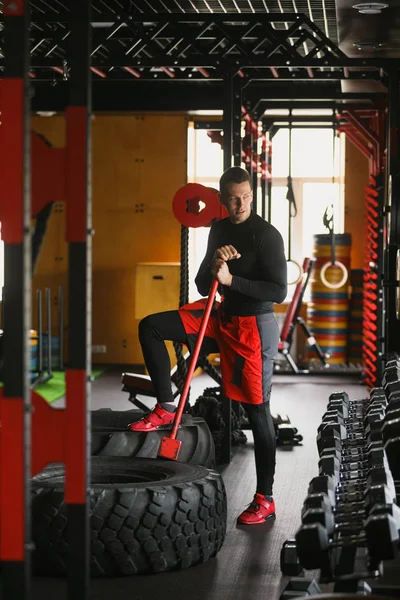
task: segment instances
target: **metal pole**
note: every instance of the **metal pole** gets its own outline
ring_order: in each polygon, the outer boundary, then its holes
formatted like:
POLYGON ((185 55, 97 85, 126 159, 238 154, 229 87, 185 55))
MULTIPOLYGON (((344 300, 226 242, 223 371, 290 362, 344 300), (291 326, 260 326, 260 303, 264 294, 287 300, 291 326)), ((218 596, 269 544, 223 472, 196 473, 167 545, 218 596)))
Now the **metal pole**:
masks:
POLYGON ((267 170, 268 174, 267 187, 267 215, 268 213, 267 219, 270 223, 272 219, 272 151, 273 153, 272 146, 273 138, 277 131, 277 129, 273 126, 268 129, 270 147, 267 151, 267 170))
POLYGON ((267 178, 267 145, 267 133, 263 125, 261 134, 263 139, 262 143, 260 160, 261 168, 261 215, 264 220, 266 219, 266 200, 267 178))
POLYGON ((255 121, 253 119, 252 124, 251 132, 252 140, 251 165, 252 186, 253 192, 253 209, 255 213, 257 213, 258 205, 258 167, 257 169, 258 161, 258 129, 254 128, 255 121))
POLYGON ((50 288, 46 288, 46 300, 47 322, 47 337, 48 341, 47 354, 47 370, 49 377, 52 373, 52 341, 51 328, 52 330, 51 323, 51 293, 50 288))
MULTIPOLYGON (((234 112, 238 99, 234 97, 235 92, 234 77, 233 73, 228 73, 224 78, 224 94, 223 117, 223 157, 224 171, 232 166, 232 160, 234 144, 234 122, 238 123, 234 118, 234 112)), ((231 399, 223 396, 222 388, 221 387, 222 405, 222 412, 225 423, 225 427, 221 451, 223 463, 229 463, 231 459, 231 399)), ((235 146, 237 153, 237 140, 235 146)))
POLYGON ((224 171, 232 166, 233 144, 234 114, 234 76, 232 72, 225 74, 224 81, 223 115, 223 148, 224 158, 223 156, 224 171))
POLYGON ((400 244, 400 155, 399 150, 400 120, 399 105, 400 101, 399 78, 399 71, 395 69, 389 73, 388 100, 387 173, 386 185, 388 192, 386 210, 386 215, 388 230, 388 243, 385 250, 384 286, 385 290, 385 353, 400 351, 400 323, 396 313, 396 302, 399 291, 397 285, 397 255, 400 244))
POLYGON ((64 368, 64 289, 62 284, 59 287, 59 368, 61 372, 64 368))
POLYGON ((38 288, 37 293, 37 298, 38 308, 37 306, 38 314, 38 360, 37 371, 39 378, 42 374, 43 368, 43 330, 42 307, 42 290, 38 288))
POLYGON ((0 146, 0 199, 5 272, 4 317, 4 385, 0 397, 0 548, 1 570, 1 596, 3 600, 25 600, 30 598, 30 497, 31 408, 29 332, 31 328, 31 240, 30 229, 31 207, 30 172, 30 135, 29 42, 29 20, 30 8, 28 0, 6 0, 3 5, 4 27, 3 39, 4 69, 2 74, 1 115, 2 142, 0 146))
POLYGON ((238 77, 235 77, 233 81, 233 92, 234 96, 233 101, 233 166, 241 166, 242 158, 242 138, 241 140, 242 117, 241 113, 242 109, 242 84, 238 77))
POLYGON ((90 73, 91 35, 91 3, 87 0, 70 0, 70 30, 68 54, 69 58, 69 105, 66 110, 67 143, 66 148, 67 180, 66 197, 66 237, 69 247, 69 270, 68 274, 69 298, 68 314, 69 334, 69 357, 66 375, 67 388, 66 397, 66 478, 65 501, 67 506, 69 523, 68 534, 68 600, 87 600, 89 596, 90 541, 89 537, 90 437, 91 348, 91 237, 92 233, 91 214, 91 78, 90 73))

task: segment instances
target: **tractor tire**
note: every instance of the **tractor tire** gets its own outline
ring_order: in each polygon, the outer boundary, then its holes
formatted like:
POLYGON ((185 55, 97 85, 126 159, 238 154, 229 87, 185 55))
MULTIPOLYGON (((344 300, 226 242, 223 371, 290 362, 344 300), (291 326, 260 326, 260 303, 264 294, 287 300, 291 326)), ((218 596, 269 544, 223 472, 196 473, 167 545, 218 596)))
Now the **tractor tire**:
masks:
MULTIPOLYGON (((128 430, 128 425, 142 418, 144 413, 140 411, 100 411, 92 411, 92 443, 91 452, 92 456, 113 456, 128 457, 157 458, 159 448, 162 437, 168 435, 170 428, 149 432, 136 432, 128 430)), ((182 441, 181 449, 179 455, 179 462, 205 466, 210 469, 215 467, 215 448, 214 441, 207 423, 203 419, 184 414, 178 432, 177 439, 182 441)))
MULTIPOLYGON (((225 490, 222 478, 218 473, 199 466, 164 460, 106 457, 93 457, 92 462, 90 508, 89 512, 91 553, 90 557, 91 575, 95 577, 116 577, 183 569, 206 561, 217 554, 223 545, 226 531, 227 507, 225 490)), ((32 483, 37 492, 32 501, 32 539, 35 549, 32 555, 33 572, 38 575, 49 576, 64 576, 67 572, 68 550, 67 534, 69 525, 67 507, 64 502, 64 468, 59 465, 47 467, 32 483)))

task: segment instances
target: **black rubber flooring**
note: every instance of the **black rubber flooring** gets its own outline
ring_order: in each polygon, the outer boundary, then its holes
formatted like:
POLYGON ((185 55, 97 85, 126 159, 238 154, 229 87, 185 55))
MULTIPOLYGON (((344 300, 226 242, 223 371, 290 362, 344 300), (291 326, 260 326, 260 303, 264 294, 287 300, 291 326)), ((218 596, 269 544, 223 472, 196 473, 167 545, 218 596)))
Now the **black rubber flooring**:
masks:
MULTIPOLYGON (((235 449, 232 462, 221 470, 228 494, 228 526, 225 544, 217 557, 202 565, 182 571, 150 576, 139 576, 132 578, 105 580, 91 580, 90 600, 152 600, 156 598, 164 600, 206 600, 210 599, 227 600, 277 600, 287 580, 281 576, 279 561, 280 551, 283 541, 294 534, 300 522, 300 512, 309 480, 317 474, 316 431, 326 407, 329 394, 344 389, 348 392, 351 399, 366 397, 366 391, 357 378, 344 377, 280 376, 274 378, 271 405, 273 413, 287 414, 304 438, 303 445, 291 448, 278 449, 274 497, 277 505, 277 521, 250 527, 237 527, 235 518, 251 500, 255 489, 255 474, 251 433, 246 445, 235 449)), ((111 372, 101 376, 93 385, 92 408, 111 407, 117 411, 131 408, 126 395, 121 392, 120 372, 111 372)), ((57 599, 66 598, 65 580, 34 579, 32 583, 32 600, 57 599)), ((205 386, 212 386, 213 382, 205 374, 195 379, 191 397, 193 402, 205 386)))

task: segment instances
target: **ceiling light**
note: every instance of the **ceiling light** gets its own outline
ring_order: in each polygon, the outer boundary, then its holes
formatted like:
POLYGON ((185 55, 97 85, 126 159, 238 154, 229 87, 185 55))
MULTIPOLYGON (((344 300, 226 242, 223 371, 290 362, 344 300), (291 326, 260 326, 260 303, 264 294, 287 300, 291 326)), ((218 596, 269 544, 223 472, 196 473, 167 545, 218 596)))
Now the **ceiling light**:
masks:
POLYGON ((372 51, 377 50, 386 46, 386 43, 381 42, 367 41, 358 41, 353 43, 353 46, 359 50, 370 50, 372 51))
POLYGON ((353 5, 353 8, 357 10, 362 14, 370 14, 368 15, 380 14, 382 10, 388 7, 388 3, 374 2, 363 2, 365 3, 360 3, 353 5))

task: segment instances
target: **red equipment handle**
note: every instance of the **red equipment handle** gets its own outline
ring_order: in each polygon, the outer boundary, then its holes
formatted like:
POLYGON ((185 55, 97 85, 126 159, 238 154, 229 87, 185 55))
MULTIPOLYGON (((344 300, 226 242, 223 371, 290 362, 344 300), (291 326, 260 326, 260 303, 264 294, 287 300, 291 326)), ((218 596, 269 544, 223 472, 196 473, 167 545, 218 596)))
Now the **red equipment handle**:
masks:
POLYGON ((219 283, 217 279, 214 279, 212 284, 204 311, 199 332, 196 341, 193 353, 188 370, 183 391, 180 398, 177 410, 176 411, 172 429, 168 439, 176 439, 178 428, 181 421, 182 415, 186 402, 193 374, 196 366, 202 343, 204 338, 205 332, 209 319, 214 301, 218 288, 219 283))
MULTIPOLYGON (((300 297, 304 284, 303 276, 297 284, 292 300, 288 308, 282 328, 280 336, 281 341, 284 342, 286 341, 289 333, 290 327, 293 321, 296 310, 297 310, 300 297)), ((307 272, 310 264, 310 259, 305 257, 302 269, 304 274, 307 272)))

